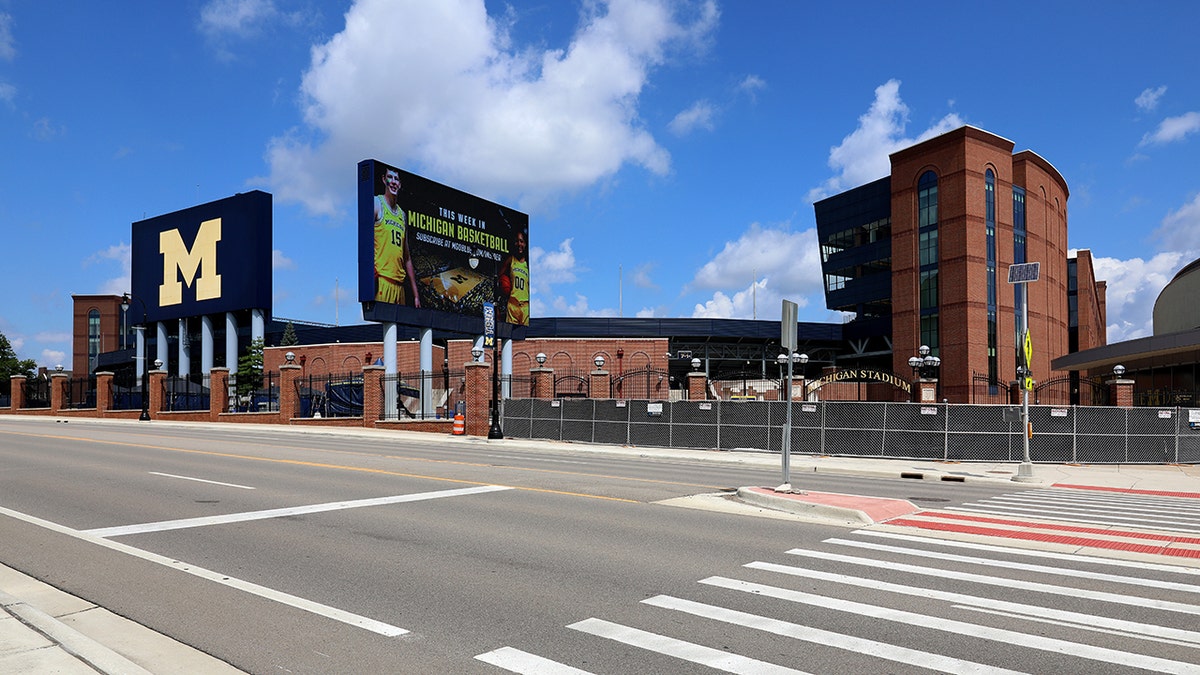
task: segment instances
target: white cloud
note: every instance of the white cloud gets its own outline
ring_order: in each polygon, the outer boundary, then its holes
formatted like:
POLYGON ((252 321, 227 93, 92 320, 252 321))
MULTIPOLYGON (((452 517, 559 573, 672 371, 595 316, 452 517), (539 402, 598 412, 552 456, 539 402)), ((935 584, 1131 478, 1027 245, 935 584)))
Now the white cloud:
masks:
POLYGON ((280 249, 272 249, 272 270, 289 270, 296 269, 296 265, 294 261, 286 256, 280 249))
POLYGON ((66 135, 67 130, 65 126, 56 124, 46 117, 42 117, 34 122, 31 136, 37 140, 45 142, 49 142, 66 135))
POLYGON ((1189 112, 1179 116, 1164 119, 1153 133, 1147 134, 1143 138, 1139 147, 1149 145, 1157 145, 1181 141, 1186 137, 1200 130, 1200 112, 1189 112))
POLYGON ((67 332, 41 332, 34 335, 34 340, 45 343, 48 342, 71 343, 73 337, 71 333, 67 332))
POLYGON ((694 103, 686 109, 677 114, 668 125, 668 129, 677 136, 685 136, 698 129, 712 131, 715 127, 713 119, 715 114, 714 107, 707 101, 701 100, 694 103))
POLYGON ((1157 106, 1161 98, 1167 91, 1165 84, 1154 89, 1146 88, 1135 100, 1136 106, 1141 110, 1147 112, 1153 111, 1157 106))
POLYGON ((210 0, 200 11, 200 30, 212 37, 229 35, 244 37, 253 34, 277 15, 278 11, 272 0, 210 0))
POLYGON ((808 306, 810 296, 823 297, 823 286, 816 233, 813 228, 797 233, 782 229, 766 229, 755 223, 737 241, 727 242, 722 250, 699 270, 688 286, 688 290, 714 290, 712 299, 694 307, 693 317, 762 318, 778 317, 782 299, 789 299, 802 306, 808 306))
POLYGON ((763 79, 756 75, 747 75, 737 86, 737 91, 748 95, 752 100, 756 100, 758 92, 764 90, 767 85, 763 79))
POLYGON ((1148 260, 1137 258, 1126 260, 1114 258, 1093 258, 1096 280, 1106 280, 1107 343, 1113 343, 1151 335, 1153 331, 1153 307, 1158 295, 1186 260, 1182 252, 1163 252, 1148 260))
POLYGON ((39 365, 44 365, 48 367, 53 367, 57 365, 62 365, 67 366, 66 359, 67 353, 61 350, 43 349, 38 360, 39 365))
POLYGON ((541 288, 548 288, 551 284, 562 283, 572 283, 576 281, 576 271, 579 271, 572 247, 573 239, 569 238, 561 242, 557 250, 549 251, 535 246, 530 248, 530 263, 531 269, 536 270, 536 274, 531 277, 532 291, 536 292, 541 288))
POLYGON ((653 69, 665 63, 668 53, 699 49, 714 31, 718 15, 714 2, 708 0, 689 18, 667 1, 610 0, 586 3, 580 24, 567 47, 540 51, 512 47, 504 25, 488 15, 483 0, 357 0, 347 13, 345 29, 314 49, 311 66, 303 77, 304 125, 273 139, 266 150, 271 173, 265 180, 278 199, 303 203, 313 213, 334 214, 353 189, 346 168, 367 156, 427 172, 441 180, 493 198, 515 198, 525 208, 611 176, 628 163, 660 175, 669 171, 670 157, 639 121, 638 99, 653 69), (401 25, 403 39, 395 39, 401 25))
POLYGON ((659 286, 653 280, 650 274, 655 266, 654 263, 645 263, 634 268, 629 276, 630 283, 635 287, 653 290, 658 290, 659 286))
POLYGON ((16 56, 15 40, 12 34, 12 16, 7 13, 0 13, 0 59, 8 61, 12 61, 16 56))
POLYGON ((0 82, 0 100, 11 106, 16 98, 17 91, 16 87, 8 83, 0 82))
POLYGON ((128 243, 122 242, 117 244, 96 252, 83 261, 84 267, 99 262, 116 261, 128 269, 131 263, 131 247, 128 243))
POLYGON ((1161 225, 1155 232, 1154 237, 1161 241, 1164 249, 1185 252, 1200 252, 1200 193, 1197 193, 1190 202, 1171 212, 1164 218, 1161 225))
POLYGON ((956 114, 952 113, 945 116, 913 140, 904 136, 909 110, 899 96, 900 81, 893 79, 876 88, 874 100, 868 112, 860 117, 858 128, 843 139, 841 144, 830 149, 828 164, 836 174, 820 186, 811 190, 808 195, 809 201, 815 201, 835 193, 873 181, 890 173, 889 154, 913 144, 941 134, 963 125, 963 120, 956 114))

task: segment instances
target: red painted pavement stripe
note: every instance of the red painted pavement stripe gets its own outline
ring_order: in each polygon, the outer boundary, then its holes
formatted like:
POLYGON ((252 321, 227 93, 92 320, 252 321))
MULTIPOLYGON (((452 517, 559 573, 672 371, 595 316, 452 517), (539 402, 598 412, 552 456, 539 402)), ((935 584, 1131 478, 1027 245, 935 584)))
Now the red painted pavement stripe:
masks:
POLYGON ((1193 498, 1200 499, 1200 493, 1179 491, 1148 490, 1125 488, 1064 484, 1056 483, 1051 487, 1112 492, 1131 494, 1193 498))
POLYGON ((955 520, 964 520, 968 521, 1037 529, 1045 529, 1086 534, 1100 534, 1139 539, 1148 539, 1190 544, 1200 544, 1200 538, 1176 536, 1166 533, 1139 532, 1106 528, 1089 527, 979 516, 955 513, 932 511, 924 511, 921 516, 955 520))
POLYGON ((1200 549, 1185 549, 1081 537, 1012 530, 1006 530, 954 523, 933 522, 900 518, 888 521, 888 525, 899 525, 931 530, 956 532, 1024 540, 1066 544, 1076 546, 1117 550, 1190 558, 1200 558, 1200 549))

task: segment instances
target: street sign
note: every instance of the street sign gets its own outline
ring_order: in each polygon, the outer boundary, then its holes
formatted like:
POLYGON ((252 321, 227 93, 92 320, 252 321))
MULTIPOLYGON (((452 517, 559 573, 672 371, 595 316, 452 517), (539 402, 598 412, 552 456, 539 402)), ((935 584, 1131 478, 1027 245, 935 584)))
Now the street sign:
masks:
POLYGON ((785 299, 782 302, 781 317, 781 346, 785 349, 787 354, 790 354, 798 349, 797 336, 798 308, 797 303, 785 299))
POLYGON ((1023 345, 1025 365, 1027 369, 1031 368, 1033 352, 1030 332, 1026 329, 1024 336, 1023 345))
POLYGON ((1023 387, 1025 391, 1033 391, 1034 385, 1034 379, 1030 376, 1024 377, 1023 387))
POLYGON ((1010 265, 1008 269, 1008 283, 1015 284, 1034 282, 1039 280, 1040 272, 1040 262, 1032 262, 1010 265))

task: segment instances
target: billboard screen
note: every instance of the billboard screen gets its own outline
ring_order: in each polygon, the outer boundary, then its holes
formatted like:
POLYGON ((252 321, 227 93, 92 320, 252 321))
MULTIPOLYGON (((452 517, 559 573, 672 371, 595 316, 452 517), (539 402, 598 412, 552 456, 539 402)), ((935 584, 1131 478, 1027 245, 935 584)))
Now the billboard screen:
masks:
POLYGON ((530 280, 527 215, 374 160, 359 162, 358 204, 359 224, 359 297, 366 320, 393 322, 480 334, 483 328, 484 303, 495 303, 498 335, 520 337, 529 322, 530 280))
POLYGON ((259 191, 252 191, 167 214, 132 223, 131 248, 131 293, 135 301, 131 316, 144 304, 147 320, 152 322, 249 309, 263 309, 269 313, 272 296, 272 195, 259 191))

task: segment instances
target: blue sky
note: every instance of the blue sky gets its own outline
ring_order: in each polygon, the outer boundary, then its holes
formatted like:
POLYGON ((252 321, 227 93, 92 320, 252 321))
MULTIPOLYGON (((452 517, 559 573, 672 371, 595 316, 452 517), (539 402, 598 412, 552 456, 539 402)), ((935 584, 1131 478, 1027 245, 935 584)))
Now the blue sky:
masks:
POLYGON ((256 188, 274 194, 274 314, 279 317, 345 324, 362 322, 355 285, 354 166, 371 157, 530 213, 534 316, 779 317, 781 297, 800 303, 801 321, 840 321, 824 307, 812 201, 886 175, 888 153, 964 123, 983 128, 1038 153, 1059 169, 1069 184, 1069 246, 1091 249, 1108 287, 1109 342, 1149 335, 1153 300, 1174 272, 1200 255, 1200 52, 1194 46, 1200 3, 1027 2, 825 3, 791 1, 491 0, 202 0, 75 3, 0 0, 0 225, 6 249, 0 327, 22 358, 70 367, 71 295, 127 291, 131 222, 256 188))

